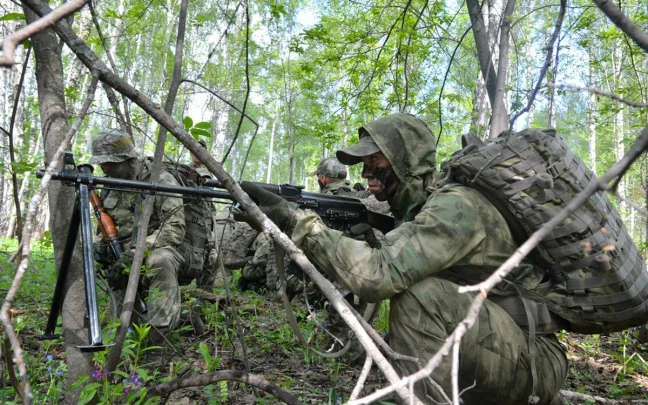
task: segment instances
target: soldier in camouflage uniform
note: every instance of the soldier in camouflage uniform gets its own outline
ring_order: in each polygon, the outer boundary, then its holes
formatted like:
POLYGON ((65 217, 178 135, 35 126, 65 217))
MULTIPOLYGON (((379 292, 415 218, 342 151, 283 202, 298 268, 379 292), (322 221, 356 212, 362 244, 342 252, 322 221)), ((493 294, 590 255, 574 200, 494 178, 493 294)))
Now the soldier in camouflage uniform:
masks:
MULTIPOLYGON (((180 284, 188 284, 195 278, 199 287, 212 291, 215 266, 218 255, 212 240, 207 240, 206 261, 204 268, 196 269, 191 266, 190 260, 191 254, 183 242, 186 228, 182 197, 156 196, 147 234, 146 243, 146 250, 150 252, 144 260, 145 270, 140 283, 142 291, 148 296, 147 302, 148 312, 143 320, 152 325, 151 336, 159 338, 173 329, 179 321, 181 309, 180 284)), ((148 181, 151 173, 151 160, 140 160, 129 135, 117 130, 108 130, 100 133, 93 142, 90 164, 99 164, 107 176, 129 180, 148 181)), ((109 281, 114 290, 123 290, 127 276, 122 271, 132 264, 134 249, 129 249, 133 232, 134 212, 140 202, 140 194, 123 191, 111 190, 102 196, 103 205, 116 224, 120 240, 125 248, 123 254, 112 267, 111 272, 115 276, 109 281)), ((179 186, 173 175, 162 169, 158 183, 179 186)), ((95 241, 95 249, 101 250, 106 246, 101 239, 95 241)), ((211 239, 214 232, 210 232, 206 236, 211 239)))
MULTIPOLYGON (((423 121, 407 114, 393 114, 366 124, 359 129, 360 143, 338 151, 337 158, 344 164, 364 163, 363 176, 368 180, 369 190, 380 200, 388 201, 399 226, 387 234, 381 248, 375 249, 360 241, 345 237, 341 232, 327 228, 314 212, 298 210, 251 184, 242 185, 247 192, 263 203, 262 209, 309 257, 319 268, 324 269, 346 288, 368 302, 390 299, 389 344, 397 352, 418 358, 425 365, 468 312, 474 294, 458 294, 458 285, 483 281, 514 252, 516 247, 505 220, 495 207, 478 191, 453 183, 438 187, 433 180, 435 169, 435 139, 423 121)), ((528 404, 531 395, 537 396, 540 404, 550 404, 558 392, 566 375, 567 361, 564 350, 553 334, 529 336, 526 330, 516 324, 504 309, 487 299, 474 325, 461 340, 459 363, 459 390, 467 389, 461 397, 467 404, 528 404)), ((507 280, 532 290, 543 281, 543 271, 529 264, 521 264, 507 280)), ((447 395, 451 395, 451 360, 447 356, 431 376, 447 395)), ((424 380, 415 385, 415 392, 426 404, 444 401, 432 384, 424 380)), ((418 370, 413 363, 402 363, 411 373, 418 370)))
POLYGON ((353 189, 349 180, 346 180, 347 174, 346 167, 339 162, 335 157, 330 157, 321 160, 317 168, 311 175, 316 175, 321 194, 340 195, 344 195, 353 193, 353 189))

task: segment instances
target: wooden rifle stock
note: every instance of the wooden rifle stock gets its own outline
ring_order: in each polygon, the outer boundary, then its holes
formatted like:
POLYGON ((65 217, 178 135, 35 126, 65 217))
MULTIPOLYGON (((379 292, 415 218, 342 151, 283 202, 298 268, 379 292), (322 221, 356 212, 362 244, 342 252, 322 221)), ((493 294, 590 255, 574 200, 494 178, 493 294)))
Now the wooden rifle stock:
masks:
MULTIPOLYGON (((114 261, 117 261, 123 252, 118 237, 118 233, 115 222, 107 212, 98 193, 93 189, 91 189, 89 199, 97 219, 98 225, 104 239, 108 244, 113 255, 114 261)), ((147 313, 147 306, 138 290, 135 300, 140 313, 147 313)))

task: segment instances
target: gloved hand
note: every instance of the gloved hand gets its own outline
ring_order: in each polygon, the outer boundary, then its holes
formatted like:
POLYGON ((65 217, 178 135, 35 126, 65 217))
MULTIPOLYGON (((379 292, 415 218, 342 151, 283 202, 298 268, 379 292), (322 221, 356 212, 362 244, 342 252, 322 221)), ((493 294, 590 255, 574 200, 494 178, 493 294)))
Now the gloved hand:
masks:
POLYGON ((360 223, 353 226, 349 229, 349 236, 357 240, 363 240, 367 242, 370 247, 377 249, 381 249, 381 242, 377 239, 373 229, 369 224, 365 223, 360 223))
MULTIPOLYGON (((284 233, 287 229, 294 210, 297 208, 296 204, 291 203, 280 197, 250 182, 243 182, 239 185, 251 198, 259 207, 264 214, 278 226, 284 233)), ((245 212, 234 213, 235 220, 239 221, 243 221, 249 224, 257 231, 261 231, 249 214, 245 212)))
POLYGON ((111 266, 108 272, 108 282, 111 288, 116 290, 120 290, 126 288, 128 281, 128 276, 124 272, 124 268, 130 268, 132 264, 134 255, 134 251, 130 250, 122 253, 118 260, 111 266))

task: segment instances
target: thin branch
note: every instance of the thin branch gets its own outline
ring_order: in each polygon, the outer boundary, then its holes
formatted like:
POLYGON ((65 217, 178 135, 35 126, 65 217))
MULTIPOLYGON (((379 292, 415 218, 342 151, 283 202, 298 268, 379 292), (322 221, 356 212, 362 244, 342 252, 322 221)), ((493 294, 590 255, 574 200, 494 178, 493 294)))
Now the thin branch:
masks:
MULTIPOLYGON (((22 218, 19 196, 19 188, 15 165, 16 161, 15 156, 15 150, 13 136, 16 116, 24 81, 32 48, 31 44, 27 50, 20 78, 16 91, 10 122, 8 138, 9 142, 9 153, 12 166, 10 171, 11 175, 16 218, 17 234, 19 242, 22 238, 22 218)), ((8 229, 9 233, 11 233, 12 229, 8 229)))
POLYGON ((33 396, 28 378, 22 350, 20 343, 11 323, 10 311, 29 263, 30 247, 36 214, 40 206, 52 174, 59 164, 61 156, 69 146, 71 140, 81 124, 94 98, 99 75, 94 74, 87 92, 86 100, 79 111, 77 119, 67 132, 64 140, 52 158, 37 190, 30 202, 24 228, 23 238, 18 249, 20 253, 20 261, 10 288, 0 311, 0 320, 10 341, 19 370, 24 390, 26 404, 32 404, 33 396))
MULTIPOLYGON (((110 53, 110 49, 107 45, 100 26, 92 0, 90 0, 89 5, 90 13, 94 24, 110 65, 116 74, 118 71, 112 55, 110 53)), ((122 99, 124 110, 124 116, 121 116, 116 98, 113 93, 108 95, 111 103, 116 111, 118 116, 121 117, 125 127, 126 132, 130 135, 132 141, 134 140, 132 132, 129 112, 127 103, 125 98, 122 99)))
MULTIPOLYGON (((121 353, 133 311, 133 305, 138 287, 140 271, 144 256, 149 223, 156 197, 148 195, 145 200, 142 214, 140 220, 137 237, 136 248, 123 305, 122 313, 120 317, 120 325, 115 338, 115 344, 112 348, 105 367, 110 372, 114 371, 121 360, 121 353)), ((180 9, 172 79, 165 104, 165 112, 171 115, 180 84, 187 14, 188 0, 182 0, 180 9)), ((153 162, 150 181, 157 182, 161 171, 167 132, 166 128, 160 126, 153 162)))
POLYGON ((546 48, 547 52, 544 64, 540 72, 537 83, 528 99, 527 105, 510 119, 508 127, 512 129, 515 122, 521 115, 529 111, 533 103, 551 63, 555 42, 559 36, 565 13, 567 0, 560 0, 560 7, 557 22, 556 20, 554 31, 546 48))
POLYGON ((15 62, 15 57, 14 55, 16 46, 33 35, 44 30, 66 16, 75 12, 84 6, 87 0, 73 0, 66 3, 39 19, 6 37, 3 40, 0 44, 3 53, 0 57, 0 66, 11 67, 15 62))
POLYGON ((615 5, 613 1, 607 0, 592 0, 599 8, 612 22, 635 42, 639 47, 648 52, 648 34, 640 27, 633 22, 630 18, 626 16, 620 8, 615 5))
POLYGON ((357 398, 364 387, 364 385, 373 364, 372 358, 370 356, 366 356, 365 362, 359 377, 358 378, 355 386, 349 398, 349 401, 355 400, 357 398))
POLYGON ((221 381, 238 381, 252 386, 273 395, 285 403, 291 405, 303 405, 300 401, 290 393, 274 384, 271 383, 259 376, 238 370, 221 370, 209 374, 199 375, 193 375, 156 386, 150 388, 147 393, 147 398, 151 398, 157 396, 165 396, 179 389, 191 387, 199 387, 209 385, 221 381))
POLYGON ((461 45, 466 36, 472 29, 472 24, 466 30, 462 36, 454 49, 449 62, 440 91, 438 100, 439 116, 439 120, 440 130, 436 141, 437 147, 443 131, 442 106, 442 98, 446 82, 457 51, 461 45))
POLYGON ((550 87, 565 89, 574 90, 586 91, 601 96, 606 97, 619 102, 625 104, 629 106, 643 109, 648 108, 648 104, 644 103, 639 103, 621 98, 621 97, 613 93, 603 91, 598 89, 593 86, 582 86, 567 84, 556 84, 552 82, 546 84, 550 87))
POLYGON ((249 34, 250 26, 249 9, 249 5, 246 0, 245 8, 246 18, 245 57, 246 91, 243 106, 243 112, 240 117, 236 131, 234 137, 225 154, 220 164, 224 164, 231 151, 235 144, 240 132, 244 118, 244 115, 249 97, 250 89, 249 64, 249 34))

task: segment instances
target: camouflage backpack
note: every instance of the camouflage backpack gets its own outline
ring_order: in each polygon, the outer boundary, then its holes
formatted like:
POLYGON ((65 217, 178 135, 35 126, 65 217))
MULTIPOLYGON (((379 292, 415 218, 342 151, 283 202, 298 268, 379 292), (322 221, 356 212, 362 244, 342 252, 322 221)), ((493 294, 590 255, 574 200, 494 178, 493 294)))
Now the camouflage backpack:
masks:
MULTIPOLYGON (((202 198, 197 198, 190 196, 184 196, 183 199, 185 222, 185 235, 181 246, 179 247, 181 254, 190 260, 189 273, 189 279, 199 277, 203 270, 205 263, 207 249, 213 244, 214 216, 209 202, 202 198)), ((189 165, 164 161, 163 168, 172 175, 181 186, 194 187, 202 185, 203 179, 201 175, 194 168, 189 165)), ((147 158, 146 163, 150 164, 153 159, 147 158)))
MULTIPOLYGON (((621 218, 605 193, 600 192, 593 195, 540 243, 530 258, 534 264, 546 269, 547 283, 533 291, 515 287, 521 297, 542 305, 565 321, 559 327, 581 333, 598 333, 622 330, 645 323, 648 319, 648 275, 643 257, 629 235, 621 218)), ((482 192, 504 216, 517 243, 521 244, 533 233, 565 207, 568 202, 597 178, 579 158, 574 155, 554 130, 527 129, 517 133, 504 132, 494 141, 485 144, 472 134, 464 137, 464 148, 441 166, 445 175, 453 180, 482 192)), ((518 308, 516 313, 524 312, 518 308)))

